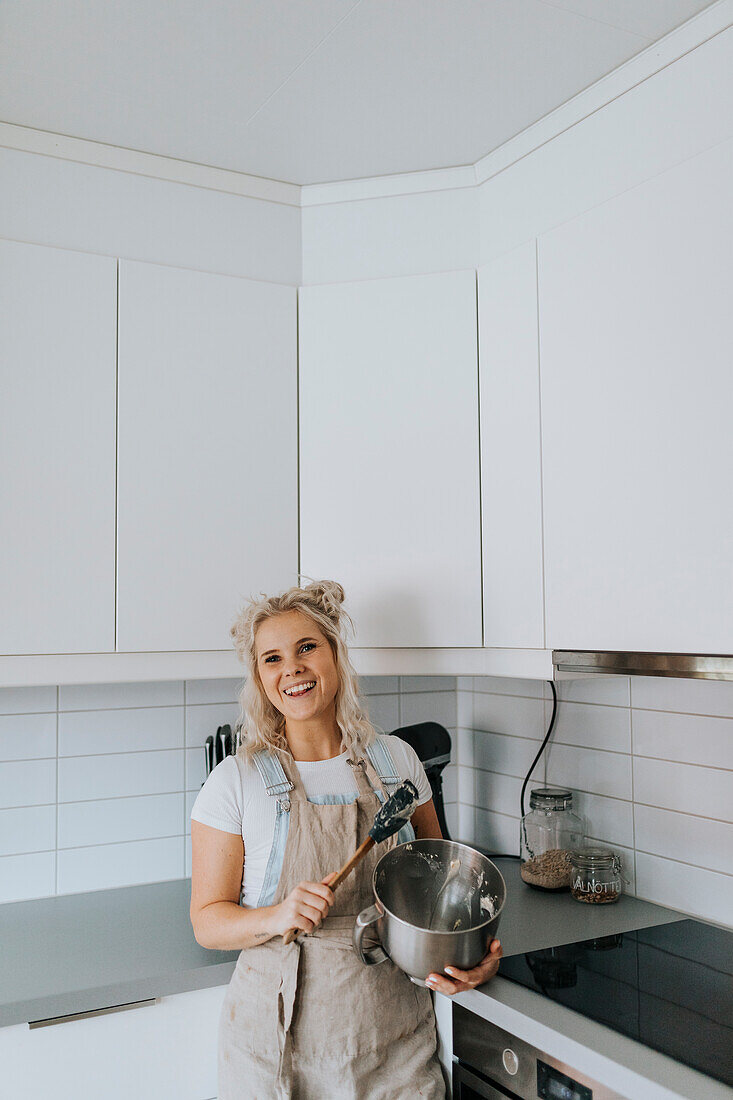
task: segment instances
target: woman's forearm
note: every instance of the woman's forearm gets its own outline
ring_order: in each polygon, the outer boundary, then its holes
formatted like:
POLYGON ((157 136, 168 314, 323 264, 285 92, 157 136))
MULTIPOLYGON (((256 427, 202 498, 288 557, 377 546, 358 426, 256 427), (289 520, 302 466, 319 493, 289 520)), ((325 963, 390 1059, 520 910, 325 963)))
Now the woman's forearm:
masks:
POLYGON ((227 950, 241 950, 266 942, 279 933, 271 927, 277 906, 270 906, 252 909, 242 907, 236 903, 228 901, 217 901, 204 906, 191 916, 196 941, 202 946, 210 949, 227 950))

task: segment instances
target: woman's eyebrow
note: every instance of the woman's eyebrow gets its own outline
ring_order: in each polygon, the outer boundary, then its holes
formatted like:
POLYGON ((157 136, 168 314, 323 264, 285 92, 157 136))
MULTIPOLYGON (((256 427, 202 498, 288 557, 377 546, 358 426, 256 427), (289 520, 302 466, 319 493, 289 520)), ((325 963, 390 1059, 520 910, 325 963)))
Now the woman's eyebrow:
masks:
MULTIPOLYGON (((298 646, 307 641, 315 641, 315 639, 311 637, 305 637, 298 640, 294 645, 298 646)), ((261 653, 259 657, 264 657, 271 654, 279 652, 279 649, 271 649, 261 653)))

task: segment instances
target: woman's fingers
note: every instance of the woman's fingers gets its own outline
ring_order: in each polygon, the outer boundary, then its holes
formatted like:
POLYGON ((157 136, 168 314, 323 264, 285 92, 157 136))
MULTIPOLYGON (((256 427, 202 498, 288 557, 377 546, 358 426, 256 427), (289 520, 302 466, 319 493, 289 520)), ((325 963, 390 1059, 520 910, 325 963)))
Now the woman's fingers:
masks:
POLYGON ((496 974, 502 954, 501 942, 493 939, 488 953, 477 967, 464 971, 454 967, 446 967, 445 974, 431 973, 426 980, 428 987, 449 996, 471 989, 483 984, 496 974))

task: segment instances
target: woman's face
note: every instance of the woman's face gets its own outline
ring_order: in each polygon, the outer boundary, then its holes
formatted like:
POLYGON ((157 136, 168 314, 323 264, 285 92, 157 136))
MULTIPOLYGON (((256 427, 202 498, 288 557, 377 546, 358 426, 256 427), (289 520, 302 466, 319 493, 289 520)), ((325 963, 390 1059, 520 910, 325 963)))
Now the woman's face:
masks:
POLYGON ((336 666, 330 644, 312 619, 297 611, 292 611, 269 618, 259 626, 255 639, 258 671, 268 699, 289 722, 307 722, 324 715, 332 709, 339 684, 336 666))

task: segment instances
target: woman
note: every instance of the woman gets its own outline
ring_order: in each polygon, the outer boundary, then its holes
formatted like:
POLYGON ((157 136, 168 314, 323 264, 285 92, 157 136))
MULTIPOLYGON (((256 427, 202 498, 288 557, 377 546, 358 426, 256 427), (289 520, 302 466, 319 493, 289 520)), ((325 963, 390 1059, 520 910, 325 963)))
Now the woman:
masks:
MULTIPOLYGON (((356 913, 372 903, 371 876, 382 853, 413 834, 405 832, 372 850, 334 895, 328 884, 366 836, 382 799, 407 777, 417 785, 421 801, 412 818, 415 835, 422 839, 441 835, 426 776, 415 753, 397 737, 376 736, 358 699, 357 681, 341 633, 343 588, 326 580, 251 603, 231 629, 238 654, 248 668, 241 699, 247 740, 236 756, 225 759, 211 774, 193 806, 191 831, 193 851, 191 918, 197 941, 207 948, 242 950, 222 1009, 219 1042, 219 1100, 335 1097, 371 1100, 444 1097, 444 1085, 437 1059, 435 1025, 430 996, 388 961, 367 969, 355 956, 350 942, 356 913), (282 937, 291 926, 306 934, 285 947, 282 937)), ((481 984, 496 972, 501 951, 497 940, 477 969, 430 975, 428 985, 448 995, 481 984)))

